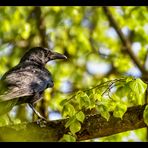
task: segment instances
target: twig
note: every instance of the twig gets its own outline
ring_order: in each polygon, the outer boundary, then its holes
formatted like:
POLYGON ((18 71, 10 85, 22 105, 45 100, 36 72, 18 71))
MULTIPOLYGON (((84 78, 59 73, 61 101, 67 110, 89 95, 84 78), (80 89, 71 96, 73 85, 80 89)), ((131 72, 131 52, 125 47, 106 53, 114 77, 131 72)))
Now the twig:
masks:
MULTIPOLYGON (((126 79, 124 78, 119 78, 121 79, 116 79, 107 81, 103 83, 97 85, 89 89, 83 90, 80 91, 86 92, 96 88, 106 87, 105 86, 109 84, 107 83, 112 83, 109 85, 110 86, 106 88, 109 89, 107 88, 111 87, 111 85, 112 85, 119 81, 123 81, 126 79)), ((77 93, 73 95, 73 96, 66 100, 68 101, 64 102, 66 103, 72 100, 77 94, 77 93)))

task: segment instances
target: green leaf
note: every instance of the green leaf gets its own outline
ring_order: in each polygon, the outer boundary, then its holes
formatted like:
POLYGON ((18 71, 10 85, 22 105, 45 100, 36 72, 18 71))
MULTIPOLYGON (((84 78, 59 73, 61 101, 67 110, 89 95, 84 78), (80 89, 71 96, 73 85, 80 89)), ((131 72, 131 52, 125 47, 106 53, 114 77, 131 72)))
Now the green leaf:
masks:
POLYGON ((129 85, 132 90, 133 91, 138 94, 143 94, 145 91, 147 87, 147 84, 146 84, 139 78, 131 82, 130 83, 129 85))
POLYGON ((104 117, 108 122, 110 117, 110 116, 109 112, 105 111, 103 112, 101 112, 101 116, 104 117))
POLYGON ((63 137, 58 141, 61 142, 76 142, 76 138, 73 136, 68 134, 64 134, 63 137))
POLYGON ((84 92, 80 90, 80 92, 79 90, 76 94, 76 98, 82 96, 86 95, 85 94, 84 92))
POLYGON ((113 113, 113 116, 119 118, 121 118, 121 120, 123 116, 127 109, 127 105, 126 105, 122 103, 123 104, 117 104, 113 113))
POLYGON ((68 103, 66 104, 65 104, 62 110, 62 114, 64 117, 69 116, 71 117, 72 116, 75 114, 75 108, 73 107, 74 106, 68 103))
POLYGON ((81 127, 81 125, 79 121, 78 120, 74 120, 76 121, 72 123, 69 128, 70 128, 70 130, 73 135, 77 132, 80 131, 81 127))
POLYGON ((73 116, 69 118, 65 125, 65 128, 69 127, 74 121, 75 123, 76 117, 77 116, 73 116))
POLYGON ((107 107, 105 105, 101 104, 102 105, 98 105, 97 108, 97 109, 100 113, 102 117, 103 117, 108 121, 110 117, 110 114, 107 107))
POLYGON ((115 101, 120 101, 120 99, 115 93, 113 94, 112 94, 111 98, 115 101))
POLYGON ((79 109, 82 109, 83 106, 87 107, 85 108, 89 107, 89 106, 91 103, 90 99, 87 94, 81 91, 80 90, 78 94, 77 92, 78 95, 76 95, 76 99, 78 100, 79 105, 79 109))
POLYGON ((64 104, 69 100, 65 99, 61 101, 60 104, 62 106, 66 105, 64 104))
POLYGON ((131 90, 131 89, 128 84, 123 84, 125 85, 118 88, 117 89, 116 94, 120 99, 119 100, 123 97, 129 95, 129 93, 133 92, 131 90))
POLYGON ((82 109, 83 106, 85 106, 85 98, 81 97, 80 96, 78 101, 79 105, 79 109, 82 109))
POLYGON ((135 94, 136 96, 136 100, 135 100, 137 104, 142 105, 144 97, 143 96, 144 92, 145 93, 147 87, 147 83, 146 85, 142 80, 138 78, 138 79, 135 80, 129 83, 129 86, 135 94))
POLYGON ((147 105, 144 110, 143 116, 144 120, 144 121, 148 127, 148 105, 147 105))
POLYGON ((101 96, 102 98, 101 94, 95 94, 94 96, 95 100, 101 101, 101 96))
POLYGON ((91 103, 90 98, 86 95, 83 96, 79 99, 82 99, 85 103, 85 107, 88 107, 91 103))
POLYGON ((130 92, 129 92, 127 96, 130 102, 132 103, 136 102, 136 94, 132 91, 130 92))
POLYGON ((142 105, 144 101, 144 94, 139 95, 139 93, 137 97, 137 93, 135 99, 135 104, 142 105))
POLYGON ((93 93, 94 91, 93 90, 89 90, 85 92, 90 98, 90 95, 95 94, 93 93))
POLYGON ((76 119, 81 122, 83 123, 83 122, 85 118, 85 114, 81 111, 76 114, 76 119))
POLYGON ((126 79, 126 83, 131 82, 129 81, 133 81, 133 77, 127 77, 126 79))
POLYGON ((92 93, 89 97, 90 103, 89 101, 89 106, 87 107, 86 105, 86 108, 90 109, 94 108, 96 104, 96 99, 98 99, 94 96, 96 95, 92 93))

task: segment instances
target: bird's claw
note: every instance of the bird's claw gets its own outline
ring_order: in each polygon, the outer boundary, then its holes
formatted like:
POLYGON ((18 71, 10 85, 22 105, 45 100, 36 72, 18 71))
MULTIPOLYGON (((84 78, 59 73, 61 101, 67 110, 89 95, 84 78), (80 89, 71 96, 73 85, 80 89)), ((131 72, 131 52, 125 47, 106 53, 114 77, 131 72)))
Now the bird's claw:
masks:
POLYGON ((36 121, 39 126, 42 127, 46 127, 47 121, 45 118, 41 118, 36 121))

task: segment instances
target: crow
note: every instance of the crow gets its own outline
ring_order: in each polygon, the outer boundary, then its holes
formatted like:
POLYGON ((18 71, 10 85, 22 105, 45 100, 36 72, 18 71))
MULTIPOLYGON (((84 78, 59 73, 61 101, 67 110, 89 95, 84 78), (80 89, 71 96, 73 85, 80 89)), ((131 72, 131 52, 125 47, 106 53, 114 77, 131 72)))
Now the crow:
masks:
POLYGON ((52 88, 54 85, 51 74, 45 67, 46 63, 49 61, 57 59, 68 59, 65 55, 55 52, 52 50, 47 48, 39 47, 34 47, 27 51, 21 59, 18 65, 17 65, 5 73, 2 77, 0 81, 0 115, 2 115, 9 112, 15 105, 19 105, 24 103, 28 103, 28 104, 39 118, 45 120, 47 120, 34 108, 34 104, 39 100, 43 98, 43 93, 46 88, 52 88))

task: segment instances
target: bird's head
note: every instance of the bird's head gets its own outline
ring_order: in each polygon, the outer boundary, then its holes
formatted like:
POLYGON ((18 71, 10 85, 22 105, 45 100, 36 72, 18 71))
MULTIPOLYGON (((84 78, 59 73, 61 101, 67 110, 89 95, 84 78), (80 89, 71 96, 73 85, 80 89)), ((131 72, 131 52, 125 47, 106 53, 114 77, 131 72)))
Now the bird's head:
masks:
POLYGON ((57 59, 67 59, 67 57, 65 55, 55 52, 50 49, 41 47, 35 47, 33 48, 32 48, 28 51, 27 51, 23 57, 22 57, 20 62, 28 61, 32 61, 43 65, 47 63, 49 61, 57 59))

